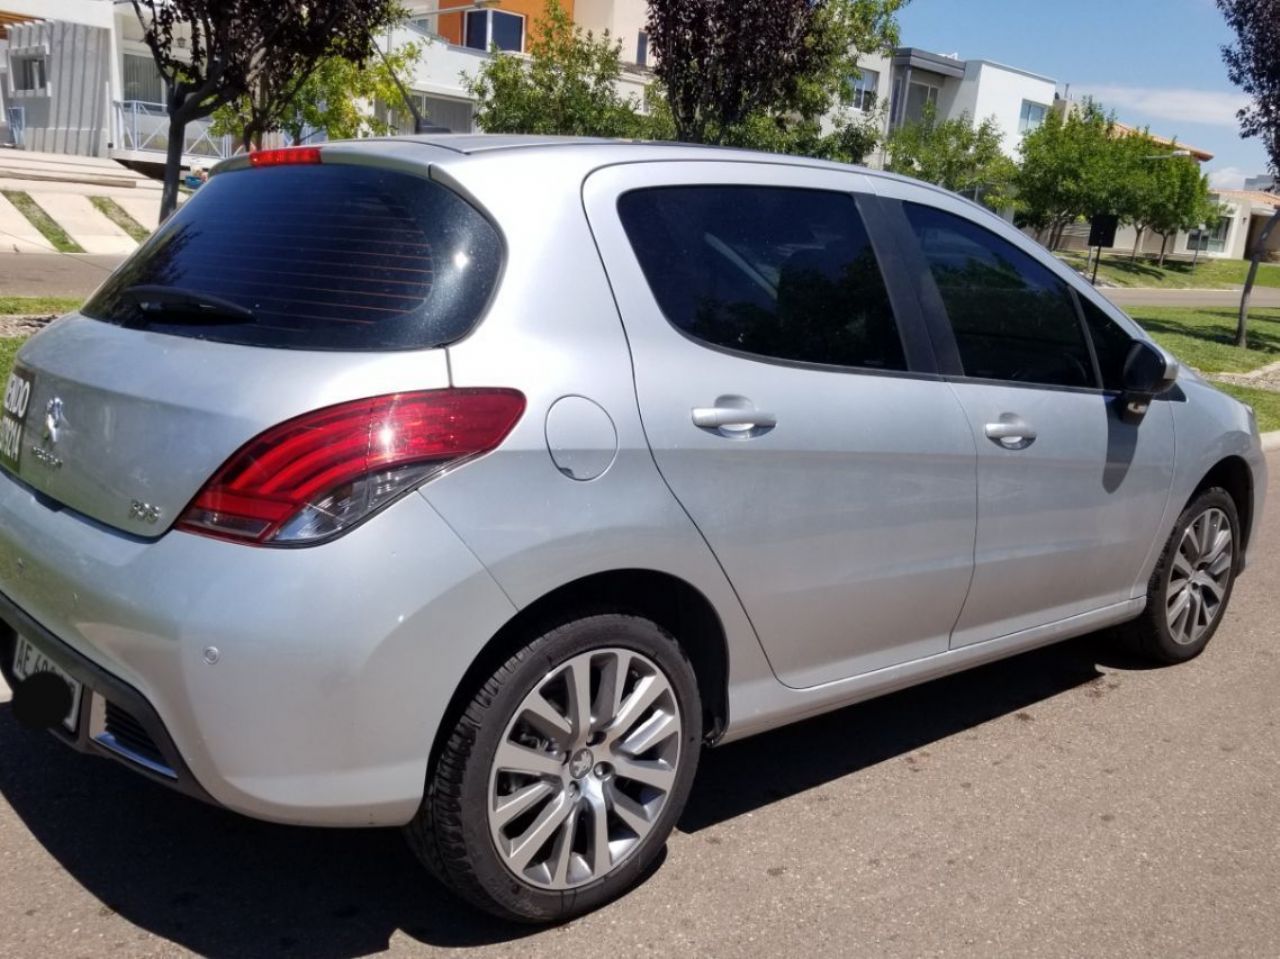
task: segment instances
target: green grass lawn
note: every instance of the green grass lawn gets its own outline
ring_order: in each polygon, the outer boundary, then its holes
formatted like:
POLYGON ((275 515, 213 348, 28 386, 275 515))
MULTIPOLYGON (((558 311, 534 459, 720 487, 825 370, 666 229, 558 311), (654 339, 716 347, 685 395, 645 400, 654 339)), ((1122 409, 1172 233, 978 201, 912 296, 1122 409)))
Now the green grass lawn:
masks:
POLYGON ((0 338, 0 391, 7 382, 14 357, 24 341, 22 338, 0 338))
MULTIPOLYGON (((1157 260, 1140 257, 1131 263, 1127 255, 1103 254, 1098 274, 1099 282, 1105 281, 1119 287, 1226 289, 1243 285, 1249 266, 1247 261, 1201 259, 1193 268, 1190 262, 1166 260, 1165 267, 1160 267, 1157 260)), ((1264 287, 1280 287, 1280 265, 1264 263, 1260 265, 1256 285, 1264 287)), ((1060 258, 1078 270, 1086 269, 1086 255, 1078 253, 1059 253, 1060 258)))
POLYGON ((127 233, 131 238, 140 243, 146 240, 150 235, 150 231, 136 220, 111 198, 100 196, 91 196, 89 202, 96 208, 127 233))
POLYGON ((22 297, 0 296, 0 316, 36 316, 54 314, 60 315, 77 309, 83 301, 79 298, 41 296, 37 297, 22 297))
POLYGON ((1255 410, 1260 431, 1265 433, 1280 430, 1280 393, 1265 390, 1253 389, 1225 383, 1215 383, 1216 388, 1252 406, 1255 410))
POLYGON ((5 190, 0 192, 54 247, 58 252, 69 253, 83 253, 83 249, 68 235, 62 227, 39 206, 29 194, 23 191, 5 190))
POLYGON ((1247 349, 1234 346, 1237 311, 1231 308, 1181 308, 1133 307, 1128 313, 1163 346, 1184 362, 1204 372, 1246 372, 1280 360, 1280 309, 1257 309, 1250 312, 1247 349))

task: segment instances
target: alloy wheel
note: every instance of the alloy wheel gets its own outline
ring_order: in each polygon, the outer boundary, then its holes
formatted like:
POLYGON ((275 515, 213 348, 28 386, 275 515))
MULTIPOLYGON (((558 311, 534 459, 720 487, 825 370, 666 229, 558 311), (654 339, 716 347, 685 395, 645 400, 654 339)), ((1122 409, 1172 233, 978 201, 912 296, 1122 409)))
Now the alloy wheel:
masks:
POLYGON ((488 820, 492 839, 503 863, 518 878, 538 887, 555 890, 572 889, 603 878, 628 858, 651 832, 667 804, 680 760, 683 724, 680 707, 669 679, 651 659, 633 650, 610 648, 583 653, 553 668, 520 703, 497 748, 490 769, 488 820))
POLYGON ((1214 624, 1221 614, 1234 567, 1234 543, 1231 523, 1223 510, 1213 507, 1199 514, 1185 529, 1173 558, 1166 596, 1166 618, 1170 635, 1179 645, 1190 645, 1197 642, 1214 624))

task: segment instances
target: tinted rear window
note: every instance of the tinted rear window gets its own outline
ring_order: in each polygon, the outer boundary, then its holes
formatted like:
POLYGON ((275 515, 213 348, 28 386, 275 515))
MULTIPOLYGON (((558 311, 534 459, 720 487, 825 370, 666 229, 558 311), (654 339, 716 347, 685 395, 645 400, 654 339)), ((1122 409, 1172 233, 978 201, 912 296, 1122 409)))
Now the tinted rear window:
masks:
POLYGON ((495 284, 502 258, 501 241, 494 227, 458 195, 425 178, 371 167, 336 164, 239 170, 215 176, 110 278, 83 310, 99 320, 173 334, 248 345, 303 349, 383 350, 429 348, 452 342, 467 334, 480 319, 495 284), (252 321, 206 320, 166 308, 145 312, 127 289, 138 285, 163 287, 215 297, 253 311, 252 321))

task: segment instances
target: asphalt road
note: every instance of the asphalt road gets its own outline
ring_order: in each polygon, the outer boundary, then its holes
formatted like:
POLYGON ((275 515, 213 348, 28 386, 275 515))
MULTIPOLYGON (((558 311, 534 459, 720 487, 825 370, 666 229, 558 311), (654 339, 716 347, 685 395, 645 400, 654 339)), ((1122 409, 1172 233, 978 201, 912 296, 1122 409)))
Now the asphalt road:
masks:
MULTIPOLYGON (((1240 582, 1228 618, 1204 657, 1180 668, 1148 670, 1115 651, 1104 635, 1093 635, 707 753, 688 811, 661 865, 639 889, 615 906, 563 927, 542 931, 505 926, 476 913, 425 878, 394 831, 332 832, 270 826, 207 807, 135 778, 109 761, 75 756, 44 734, 24 733, 0 704, 0 956, 41 957, 209 955, 351 957, 382 953, 417 957, 450 950, 487 957, 644 956, 1280 956, 1280 658, 1275 625, 1280 618, 1280 508, 1272 507, 1250 572, 1240 582)), ((1271 503, 1280 503, 1280 455, 1272 455, 1271 503)))
MULTIPOLYGON (((1100 291, 1123 309, 1135 306, 1152 306, 1226 308, 1238 308, 1241 295, 1239 290, 1214 291, 1210 290, 1177 290, 1129 288, 1105 288, 1100 291)), ((1251 307, 1280 307, 1280 289, 1256 287, 1251 300, 1251 307)))

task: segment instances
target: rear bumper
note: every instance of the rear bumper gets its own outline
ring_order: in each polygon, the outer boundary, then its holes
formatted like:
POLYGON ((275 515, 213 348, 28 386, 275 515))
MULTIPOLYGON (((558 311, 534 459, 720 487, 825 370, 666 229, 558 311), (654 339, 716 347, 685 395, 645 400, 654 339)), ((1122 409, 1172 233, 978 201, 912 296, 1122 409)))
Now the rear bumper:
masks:
POLYGON ((21 632, 92 691, 75 737, 55 733, 76 748, 113 756, 148 777, 255 818, 306 825, 383 826, 407 823, 420 805, 432 742, 451 698, 471 660, 515 610, 488 573, 421 496, 408 496, 344 537, 310 549, 258 549, 174 531, 154 541, 138 541, 55 505, 0 473, 0 610, 3 669, 11 674, 14 632, 21 632), (158 771, 102 741, 107 702, 126 714, 126 743, 152 740, 158 771))
POLYGON ((192 775, 159 716, 143 695, 64 643, 29 617, 6 596, 0 593, 0 672, 11 688, 16 684, 13 672, 16 637, 22 635, 79 682, 83 688, 77 728, 74 733, 59 725, 50 731, 55 737, 81 752, 113 758, 152 780, 209 803, 215 802, 192 775), (106 703, 135 722, 142 736, 118 737, 106 720, 106 703))

